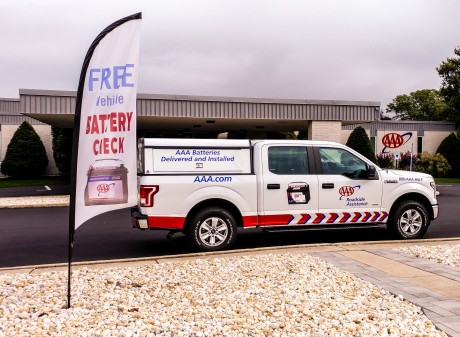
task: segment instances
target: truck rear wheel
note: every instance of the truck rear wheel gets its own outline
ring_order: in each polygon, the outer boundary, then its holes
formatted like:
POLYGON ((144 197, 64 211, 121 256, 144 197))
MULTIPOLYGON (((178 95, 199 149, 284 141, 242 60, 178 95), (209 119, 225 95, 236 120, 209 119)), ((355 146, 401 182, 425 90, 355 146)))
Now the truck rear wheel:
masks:
POLYGON ((420 203, 416 201, 406 201, 399 204, 395 209, 389 220, 388 228, 398 239, 415 239, 422 238, 425 234, 428 228, 429 222, 429 217, 426 208, 420 203))
POLYGON ((203 251, 214 251, 226 249, 232 245, 236 238, 236 223, 232 215, 227 210, 216 207, 206 208, 200 211, 192 218, 188 227, 187 234, 190 241, 194 246, 203 251))

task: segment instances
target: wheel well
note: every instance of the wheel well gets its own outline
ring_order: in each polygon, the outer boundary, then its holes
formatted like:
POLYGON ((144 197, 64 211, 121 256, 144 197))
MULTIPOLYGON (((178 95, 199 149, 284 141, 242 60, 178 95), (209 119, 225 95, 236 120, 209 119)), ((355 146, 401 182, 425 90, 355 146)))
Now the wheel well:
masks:
POLYGON ((190 221, 194 216, 197 212, 205 208, 212 207, 217 207, 222 208, 226 210, 232 214, 236 222, 237 227, 243 227, 243 221, 242 216, 238 208, 232 203, 226 200, 220 199, 209 199, 199 203, 192 208, 186 217, 184 226, 184 230, 186 233, 190 221))
POLYGON ((427 198, 421 194, 417 193, 409 193, 401 196, 394 202, 390 210, 390 215, 392 215, 394 210, 397 206, 399 204, 404 201, 407 201, 412 200, 417 201, 423 205, 426 209, 428 213, 430 219, 433 220, 434 215, 433 213, 433 209, 431 204, 427 198))

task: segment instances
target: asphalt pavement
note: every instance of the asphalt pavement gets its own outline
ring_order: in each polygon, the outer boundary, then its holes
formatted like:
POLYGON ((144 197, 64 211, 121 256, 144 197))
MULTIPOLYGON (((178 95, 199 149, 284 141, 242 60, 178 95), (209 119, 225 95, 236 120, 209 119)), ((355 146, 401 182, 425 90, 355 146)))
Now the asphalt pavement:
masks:
POLYGON ((58 185, 48 186, 42 185, 44 186, 21 187, 9 188, 0 188, 0 198, 13 197, 36 196, 45 196, 66 195, 70 194, 70 185, 58 185))
MULTIPOLYGON (((39 197, 28 198, 0 198, 0 206, 7 200, 13 200, 15 206, 24 208, 16 209, 0 207, 0 267, 11 267, 25 265, 35 265, 66 262, 67 258, 69 211, 68 207, 55 207, 43 208, 41 203, 34 203, 39 197)), ((78 228, 75 238, 74 261, 88 261, 107 260, 193 253, 194 249, 190 245, 183 234, 175 234, 172 239, 167 239, 168 231, 159 231, 141 230, 132 228, 129 208, 100 214, 78 228)), ((237 239, 233 249, 248 249, 308 244, 356 242, 391 240, 390 236, 384 227, 364 229, 285 233, 266 233, 259 229, 239 229, 237 239)), ((460 185, 440 186, 441 195, 439 197, 440 217, 432 223, 425 237, 429 239, 439 239, 460 237, 460 227, 457 220, 457 210, 460 200, 460 185)), ((68 199, 58 205, 63 206, 68 205, 68 199)), ((61 199, 54 197, 47 197, 42 200, 61 199)))

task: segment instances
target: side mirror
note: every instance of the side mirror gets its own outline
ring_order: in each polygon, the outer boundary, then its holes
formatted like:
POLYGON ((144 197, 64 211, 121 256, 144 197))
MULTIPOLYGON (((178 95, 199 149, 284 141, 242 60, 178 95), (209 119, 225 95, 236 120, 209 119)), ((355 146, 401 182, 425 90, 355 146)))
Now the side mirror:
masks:
POLYGON ((376 170, 375 166, 371 165, 370 164, 367 170, 368 178, 370 180, 372 180, 376 178, 376 170))

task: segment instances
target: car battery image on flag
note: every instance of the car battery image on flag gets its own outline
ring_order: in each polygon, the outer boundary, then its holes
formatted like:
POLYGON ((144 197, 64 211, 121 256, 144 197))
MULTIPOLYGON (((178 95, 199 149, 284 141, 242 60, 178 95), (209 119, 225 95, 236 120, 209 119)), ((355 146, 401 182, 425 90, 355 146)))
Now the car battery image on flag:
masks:
POLYGON ((117 159, 103 159, 101 160, 96 160, 89 168, 87 174, 88 178, 85 190, 85 206, 96 205, 102 205, 127 203, 128 199, 127 169, 122 161, 117 159))
POLYGON ((288 185, 287 193, 288 201, 289 204, 307 204, 310 200, 310 189, 308 184, 303 182, 293 182, 288 185))

